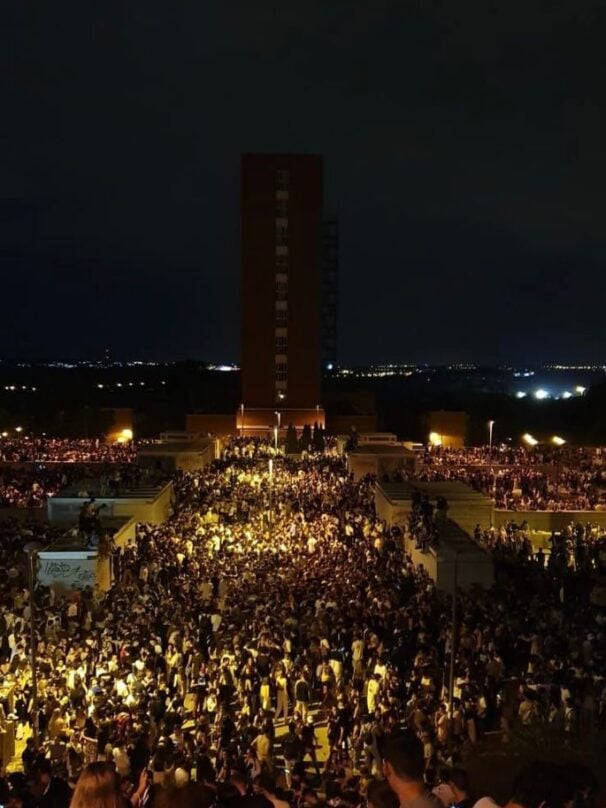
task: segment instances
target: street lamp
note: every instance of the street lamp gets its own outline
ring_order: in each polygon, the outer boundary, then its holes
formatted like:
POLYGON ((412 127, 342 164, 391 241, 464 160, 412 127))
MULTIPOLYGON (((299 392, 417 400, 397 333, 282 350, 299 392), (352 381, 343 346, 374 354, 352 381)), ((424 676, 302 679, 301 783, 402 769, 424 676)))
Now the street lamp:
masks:
POLYGON ((244 433, 244 403, 241 403, 240 408, 241 419, 240 420, 240 436, 243 437, 244 433))
POLYGON ((494 420, 490 420, 488 423, 489 431, 489 450, 491 456, 492 454, 492 447, 493 433, 493 429, 495 422, 494 420))
POLYGON ((278 448, 278 428, 276 425, 273 430, 274 434, 274 447, 277 454, 278 448))
POLYGON ((457 600, 458 572, 459 550, 455 551, 453 570, 452 616, 450 665, 449 676, 448 708, 449 724, 449 736, 452 741, 452 728, 453 722, 452 718, 453 710, 453 695, 455 675, 456 649, 457 617, 457 600))
POLYGON ((269 471, 269 521, 270 525, 273 525, 273 459, 270 458, 268 463, 269 471))
POLYGON ((40 543, 33 541, 28 543, 23 547, 28 556, 28 575, 30 610, 30 660, 31 670, 32 692, 31 700, 32 706, 32 725, 34 745, 38 749, 38 701, 37 678, 37 642, 35 624, 35 592, 36 566, 38 558, 38 553, 42 546, 40 543))

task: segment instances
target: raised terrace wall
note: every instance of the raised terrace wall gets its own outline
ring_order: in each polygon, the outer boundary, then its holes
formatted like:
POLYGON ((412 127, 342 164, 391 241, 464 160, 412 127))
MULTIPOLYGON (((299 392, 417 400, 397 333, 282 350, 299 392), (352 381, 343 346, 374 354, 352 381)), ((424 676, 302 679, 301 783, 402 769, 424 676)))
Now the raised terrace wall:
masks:
MULTIPOLYGON (((146 522, 154 524, 161 524, 166 521, 170 513, 172 494, 172 483, 168 483, 158 492, 146 497, 133 492, 132 496, 108 497, 95 497, 96 506, 107 505, 101 512, 101 518, 123 516, 133 517, 137 522, 146 522)), ((82 505, 87 497, 54 497, 47 501, 48 517, 50 521, 69 522, 77 522, 82 505)))
POLYGON ((514 521, 518 525, 526 520, 530 529, 549 532, 554 531, 560 531, 572 522, 577 523, 590 523, 606 528, 606 511, 509 511, 497 509, 493 511, 493 523, 497 528, 506 522, 514 521))

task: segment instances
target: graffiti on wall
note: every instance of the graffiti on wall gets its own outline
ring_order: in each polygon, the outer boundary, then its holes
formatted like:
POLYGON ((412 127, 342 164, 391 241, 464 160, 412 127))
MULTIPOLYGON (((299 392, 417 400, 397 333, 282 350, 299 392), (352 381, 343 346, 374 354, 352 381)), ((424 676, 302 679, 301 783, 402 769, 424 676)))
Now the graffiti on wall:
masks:
POLYGON ((70 589, 82 589, 88 586, 94 586, 96 578, 96 559, 45 560, 41 560, 38 572, 38 582, 45 586, 58 585, 70 589))

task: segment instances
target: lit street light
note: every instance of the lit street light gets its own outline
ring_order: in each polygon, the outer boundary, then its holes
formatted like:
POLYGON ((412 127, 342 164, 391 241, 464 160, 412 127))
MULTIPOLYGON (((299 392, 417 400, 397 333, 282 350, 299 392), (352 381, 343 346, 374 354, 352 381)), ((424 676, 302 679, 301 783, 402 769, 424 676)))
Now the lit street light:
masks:
POLYGON ((269 472, 269 522, 271 527, 273 524, 273 459, 270 458, 268 462, 269 472))
POLYGON ((32 709, 32 728, 34 744, 35 748, 38 748, 38 701, 37 678, 37 642, 35 624, 35 590, 36 568, 39 550, 42 549, 42 545, 37 542, 33 541, 28 543, 23 547, 28 556, 28 574, 29 594, 30 616, 30 656, 32 691, 31 699, 32 709))
POLYGON ((492 454, 493 429, 495 422, 495 421, 491 419, 488 423, 489 431, 489 447, 490 457, 492 454))
POLYGON ((240 412, 241 416, 240 421, 240 434, 242 438, 244 434, 244 403, 241 403, 240 408, 240 412))
POLYGON ((452 588, 453 586, 452 597, 451 636, 450 662, 448 696, 449 735, 452 740, 452 729, 453 697, 455 674, 455 667, 457 647, 456 648, 457 620, 457 599, 459 550, 456 550, 454 558, 452 588))

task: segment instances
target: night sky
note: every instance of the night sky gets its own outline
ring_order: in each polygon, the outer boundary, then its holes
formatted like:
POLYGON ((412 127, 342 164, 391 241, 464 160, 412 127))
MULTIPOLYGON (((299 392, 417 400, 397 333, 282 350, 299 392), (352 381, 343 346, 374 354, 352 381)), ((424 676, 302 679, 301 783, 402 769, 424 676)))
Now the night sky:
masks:
POLYGON ((189 357, 219 361, 238 360, 239 156, 242 151, 316 152, 325 156, 326 211, 341 219, 339 355, 342 361, 606 362, 604 307, 606 288, 606 4, 592 0, 397 0, 162 0, 36 3, 11 0, 3 6, 0 168, 0 247, 2 303, 0 357, 98 358, 107 346, 116 357, 171 359, 189 357))

